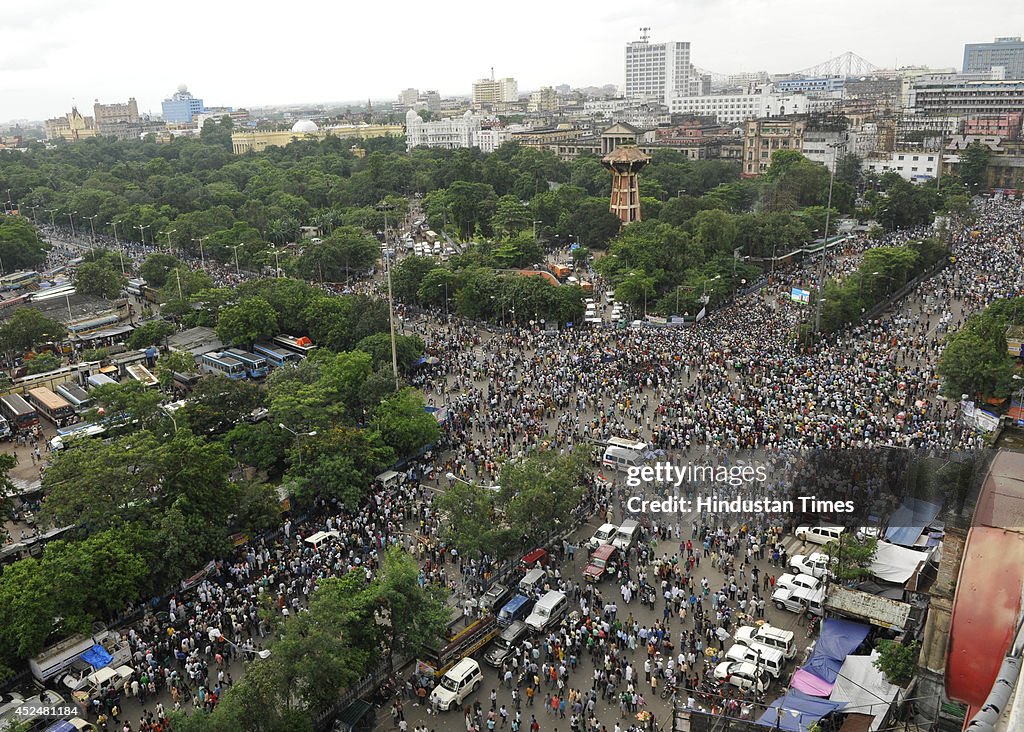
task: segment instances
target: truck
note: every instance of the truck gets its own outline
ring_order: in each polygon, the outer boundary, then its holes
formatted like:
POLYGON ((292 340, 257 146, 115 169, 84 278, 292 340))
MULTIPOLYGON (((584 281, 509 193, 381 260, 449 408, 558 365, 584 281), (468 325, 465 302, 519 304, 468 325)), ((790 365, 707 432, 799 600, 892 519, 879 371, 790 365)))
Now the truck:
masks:
POLYGON ((67 638, 44 650, 28 661, 30 670, 34 678, 41 683, 45 683, 55 678, 71 668, 75 661, 96 645, 101 644, 108 636, 107 630, 91 635, 77 635, 67 638))
POLYGON ((553 264, 549 266, 553 275, 560 280, 566 279, 569 275, 571 271, 567 265, 559 264, 553 264))

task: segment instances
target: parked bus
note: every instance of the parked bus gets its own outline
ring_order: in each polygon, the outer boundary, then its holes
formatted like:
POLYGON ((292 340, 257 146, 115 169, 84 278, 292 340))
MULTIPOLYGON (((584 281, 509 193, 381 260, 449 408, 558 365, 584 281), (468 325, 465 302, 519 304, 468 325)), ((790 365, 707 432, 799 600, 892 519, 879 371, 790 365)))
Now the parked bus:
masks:
POLYGON ((232 380, 246 379, 247 375, 245 365, 240 361, 232 356, 219 352, 214 351, 203 355, 201 359, 201 365, 202 369, 210 373, 221 374, 232 380))
POLYGON ((24 398, 17 394, 11 394, 0 397, 0 411, 7 420, 12 428, 16 430, 26 430, 38 425, 39 421, 38 413, 24 398))
POLYGON ((56 386, 54 390, 57 394, 67 400, 75 410, 79 414, 90 407, 92 400, 86 391, 81 387, 73 382, 69 381, 56 386))
POLYGON ((159 303, 160 291, 156 288, 149 285, 143 285, 140 289, 141 295, 143 299, 152 303, 159 303))
POLYGON ((316 347, 309 338, 305 336, 296 337, 286 334, 282 334, 274 337, 273 342, 278 345, 303 357, 308 356, 316 347))
POLYGON ((292 351, 282 348, 276 348, 272 345, 263 343, 255 343, 253 347, 253 352, 265 358, 269 365, 278 368, 282 367, 289 362, 298 362, 302 360, 302 356, 292 351))
POLYGON ((256 355, 240 349, 231 348, 226 350, 224 353, 233 357, 243 363, 246 369, 249 378, 256 379, 262 378, 266 376, 268 372, 267 360, 261 356, 256 355))
POLYGON ((159 381, 142 363, 132 363, 125 366, 125 369, 130 376, 147 388, 159 386, 159 381))
POLYGON ((18 271, 0 277, 0 291, 8 291, 20 289, 39 280, 39 273, 32 271, 18 271))
POLYGON ((29 390, 29 401, 39 413, 57 426, 62 427, 74 420, 76 416, 74 408, 69 402, 46 387, 40 386, 29 390))
POLYGON ((184 373, 175 371, 172 375, 172 384, 176 391, 183 393, 188 393, 192 391, 204 375, 197 373, 184 373))
POLYGON ((145 287, 145 280, 134 278, 132 279, 128 279, 123 289, 125 294, 137 297, 142 297, 142 288, 145 287))
POLYGON ((98 436, 104 434, 106 430, 104 426, 97 424, 80 424, 69 427, 57 429, 57 435, 51 439, 49 443, 51 450, 55 451, 63 449, 83 437, 89 437, 98 436))
POLYGON ((119 383, 105 374, 101 373, 89 375, 87 381, 92 388, 119 383))

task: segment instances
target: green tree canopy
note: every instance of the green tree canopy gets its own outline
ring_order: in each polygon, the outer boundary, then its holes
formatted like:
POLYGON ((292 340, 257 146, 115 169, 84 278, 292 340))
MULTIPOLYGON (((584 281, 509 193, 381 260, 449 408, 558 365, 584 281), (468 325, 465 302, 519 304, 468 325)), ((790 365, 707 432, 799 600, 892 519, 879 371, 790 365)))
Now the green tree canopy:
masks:
POLYGON ((435 442, 439 436, 439 429, 435 417, 424 410, 425 404, 421 390, 406 387, 384 399, 374 411, 372 426, 379 431, 385 443, 393 449, 398 456, 403 458, 415 455, 423 448, 435 442))
POLYGON ((259 297, 250 297, 243 299, 235 305, 221 311, 217 324, 217 335, 223 342, 240 346, 251 347, 252 343, 272 337, 278 332, 278 321, 276 312, 269 302, 259 297))
POLYGON ((21 307, 15 309, 10 319, 0 327, 0 343, 3 349, 22 352, 30 350, 35 344, 64 338, 67 330, 63 324, 44 315, 39 311, 30 307, 21 307))

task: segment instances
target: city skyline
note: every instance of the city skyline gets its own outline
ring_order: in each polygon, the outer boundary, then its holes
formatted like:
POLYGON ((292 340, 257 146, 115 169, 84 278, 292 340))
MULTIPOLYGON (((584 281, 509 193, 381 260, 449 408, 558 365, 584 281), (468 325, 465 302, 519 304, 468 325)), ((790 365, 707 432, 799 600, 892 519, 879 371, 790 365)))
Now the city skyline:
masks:
POLYGON ((526 0, 501 17, 484 18, 461 0, 438 13, 436 7, 403 2, 396 5, 392 26, 382 25, 373 8, 316 5, 313 12, 289 12, 279 4, 256 3, 241 14, 237 7, 183 0, 171 12, 143 16, 125 0, 41 0, 35 4, 6 10, 0 41, 0 120, 39 120, 63 114, 75 104, 86 114, 93 104, 138 99, 140 112, 160 113, 160 102, 184 83, 210 106, 252 107, 365 99, 393 99, 403 88, 437 89, 444 96, 469 95, 473 80, 491 75, 516 77, 521 92, 565 83, 575 87, 623 84, 624 48, 649 26, 651 42, 689 41, 694 66, 721 73, 765 70, 771 73, 794 72, 850 50, 883 68, 908 65, 960 68, 964 44, 1023 33, 1024 12, 990 2, 973 5, 969 15, 951 1, 897 4, 869 0, 856 7, 791 0, 773 3, 769 13, 751 0, 680 0, 667 3, 641 0, 624 9, 610 2, 552 6, 526 0), (359 73, 372 61, 373 74, 359 73), (500 20, 501 34, 490 32, 500 20))

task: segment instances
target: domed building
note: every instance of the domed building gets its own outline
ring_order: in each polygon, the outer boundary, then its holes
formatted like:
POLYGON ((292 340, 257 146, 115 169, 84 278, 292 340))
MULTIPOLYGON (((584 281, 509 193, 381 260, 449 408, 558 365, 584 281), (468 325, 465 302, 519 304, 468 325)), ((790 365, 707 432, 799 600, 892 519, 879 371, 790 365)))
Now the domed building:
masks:
POLYGON ((291 129, 291 132, 296 133, 315 133, 319 131, 319 128, 317 124, 311 120, 307 119, 302 119, 295 122, 291 129))

